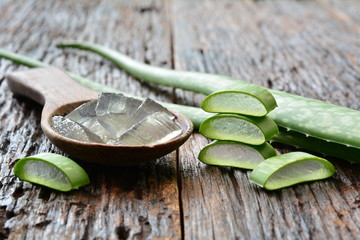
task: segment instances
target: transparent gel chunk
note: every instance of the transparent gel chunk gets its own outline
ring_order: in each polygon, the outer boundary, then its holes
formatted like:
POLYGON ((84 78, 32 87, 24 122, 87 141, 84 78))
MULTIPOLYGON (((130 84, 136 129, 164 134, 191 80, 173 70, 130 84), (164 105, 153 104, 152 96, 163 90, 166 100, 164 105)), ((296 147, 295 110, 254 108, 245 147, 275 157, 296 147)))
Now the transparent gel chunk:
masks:
POLYGON ((118 140, 114 141, 109 141, 108 144, 121 145, 153 145, 162 143, 170 140, 178 136, 182 133, 181 127, 173 120, 168 118, 168 113, 161 112, 157 112, 152 114, 144 119, 124 133, 118 140))
POLYGON ((108 130, 101 125, 97 118, 98 117, 92 117, 88 118, 84 121, 82 121, 81 125, 89 131, 99 136, 100 136, 104 143, 112 139, 115 139, 116 137, 116 136, 111 134, 108 130))
POLYGON ((65 137, 84 142, 92 142, 103 143, 102 139, 97 135, 91 132, 79 124, 67 118, 60 116, 54 116, 52 119, 52 127, 56 132, 65 137))
POLYGON ((175 117, 171 112, 161 105, 152 100, 148 98, 147 99, 143 101, 141 105, 138 107, 126 124, 127 127, 130 128, 150 115, 155 113, 158 112, 162 112, 167 115, 169 119, 174 119, 175 117))
POLYGON ((80 124, 82 124, 82 122, 89 118, 96 117, 95 106, 96 108, 97 100, 92 100, 81 105, 75 109, 70 113, 67 116, 66 114, 66 118, 70 119, 80 124))
POLYGON ((150 99, 143 101, 120 94, 112 93, 101 93, 98 100, 93 100, 80 106, 66 116, 65 117, 68 121, 61 118, 55 118, 54 120, 58 125, 54 126, 54 130, 67 137, 86 142, 101 142, 113 144, 130 145, 151 145, 161 143, 172 139, 181 134, 182 130, 177 124, 175 115, 161 105, 150 99))
POLYGON ((112 139, 116 138, 116 136, 111 134, 108 130, 101 125, 98 120, 95 109, 97 105, 97 100, 93 100, 91 101, 83 104, 77 108, 67 115, 65 117, 79 124, 89 131, 90 132, 101 137, 102 141, 106 142, 112 139))
POLYGON ((127 129, 126 123, 129 117, 127 114, 115 113, 111 114, 104 114, 97 117, 98 121, 101 125, 103 127, 113 136, 117 138, 121 136, 128 128, 127 129))
POLYGON ((141 105, 142 101, 134 98, 124 96, 123 94, 109 93, 101 93, 98 100, 95 110, 97 116, 110 113, 115 113, 130 114, 137 108, 141 105))

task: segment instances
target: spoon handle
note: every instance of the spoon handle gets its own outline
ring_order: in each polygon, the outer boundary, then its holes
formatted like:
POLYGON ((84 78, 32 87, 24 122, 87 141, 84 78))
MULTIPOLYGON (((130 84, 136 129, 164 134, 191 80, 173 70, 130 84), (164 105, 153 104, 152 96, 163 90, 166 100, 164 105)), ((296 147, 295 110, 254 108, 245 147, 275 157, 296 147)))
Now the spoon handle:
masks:
POLYGON ((47 67, 45 68, 35 68, 30 70, 8 73, 6 76, 9 87, 14 93, 25 96, 36 101, 44 106, 43 113, 45 112, 50 113, 59 108, 69 103, 84 101, 94 99, 98 96, 96 92, 84 87, 73 80, 63 71, 57 68, 51 67, 47 67))

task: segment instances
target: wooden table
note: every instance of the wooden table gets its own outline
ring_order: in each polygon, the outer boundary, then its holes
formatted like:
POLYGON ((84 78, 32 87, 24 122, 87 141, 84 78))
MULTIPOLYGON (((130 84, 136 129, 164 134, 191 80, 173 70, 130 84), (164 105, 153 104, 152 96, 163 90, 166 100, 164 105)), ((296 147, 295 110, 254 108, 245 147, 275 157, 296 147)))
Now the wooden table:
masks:
MULTIPOLYGON (((102 58, 84 51, 56 49, 56 43, 65 40, 85 40, 101 44, 120 51, 138 60, 161 67, 224 74, 264 86, 326 101, 360 110, 360 1, 201 1, 99 1, 42 1, 0 0, 0 47, 43 61, 101 83, 137 95, 165 101, 197 106, 204 96, 179 90, 140 83, 102 58)), ((5 73, 20 69, 27 69, 0 58, 0 239, 322 239, 354 239, 360 237, 360 166, 350 164, 342 160, 330 159, 337 169, 337 174, 328 180, 298 185, 270 193, 248 182, 250 171, 232 168, 207 166, 197 160, 198 151, 210 141, 196 133, 177 151, 158 159, 154 163, 131 167, 109 167, 79 162, 90 175, 91 184, 71 193, 61 193, 21 181, 14 176, 12 169, 17 159, 42 152, 63 153, 48 141, 40 129, 41 106, 25 98, 13 96, 4 77, 5 73)), ((287 152, 295 149, 277 144, 277 150, 287 152)))

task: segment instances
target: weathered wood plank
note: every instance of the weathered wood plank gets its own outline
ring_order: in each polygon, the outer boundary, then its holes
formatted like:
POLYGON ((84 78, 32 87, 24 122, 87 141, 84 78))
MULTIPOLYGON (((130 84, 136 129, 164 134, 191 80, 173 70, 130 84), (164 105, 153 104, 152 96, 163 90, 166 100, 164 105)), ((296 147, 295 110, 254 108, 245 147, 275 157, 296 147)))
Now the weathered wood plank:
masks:
MULTIPOLYGON (((90 175, 91 184, 72 193, 61 193, 20 181, 11 172, 16 159, 41 152, 50 151, 60 153, 44 136, 40 128, 41 106, 24 98, 14 98, 4 78, 5 73, 21 68, 0 58, 0 184, 0 238, 21 239, 149 239, 161 238, 181 239, 180 214, 178 198, 176 153, 169 154, 153 163, 135 167, 106 167, 79 162, 90 175)), ((69 39, 93 41, 122 51, 139 60, 162 66, 170 66, 171 62, 169 16, 161 1, 16 1, 0 1, 0 47, 44 61, 97 81, 126 91, 133 94, 171 101, 173 93, 167 89, 161 89, 144 86, 100 58, 84 52, 67 50, 65 51, 54 48, 57 42, 69 39)))
MULTIPOLYGON (((229 75, 265 86, 325 100, 359 110, 359 54, 358 15, 359 3, 296 1, 261 2, 201 1, 173 2, 173 9, 170 2, 130 1, 64 1, 0 1, 0 46, 45 61, 103 83, 135 94, 170 101, 174 98, 171 89, 142 85, 97 56, 74 50, 59 50, 54 47, 57 41, 68 39, 89 40, 117 49, 144 62, 171 68, 173 60, 176 69, 196 70, 229 75), (173 56, 170 38, 171 30, 173 35, 173 56)), ((248 182, 249 171, 207 166, 197 160, 198 151, 209 141, 197 133, 180 149, 177 169, 175 152, 153 163, 137 167, 111 168, 80 162, 90 174, 92 184, 72 193, 64 194, 18 181, 11 171, 17 158, 45 151, 59 152, 44 136, 39 127, 41 106, 22 98, 13 98, 3 77, 4 73, 20 68, 0 59, 0 238, 21 239, 64 238, 72 239, 181 238, 181 224, 185 239, 262 239, 266 238, 305 239, 315 238, 352 239, 359 235, 359 167, 332 159, 338 170, 337 175, 329 180, 301 185, 275 192, 265 192, 248 182), (177 173, 181 192, 178 196, 177 173)), ((177 102, 198 105, 204 96, 176 91, 177 102)), ((277 144, 281 151, 293 150, 277 144)))
MULTIPOLYGON (((359 4, 353 1, 330 3, 326 1, 317 2, 313 1, 202 1, 201 3, 192 1, 179 1, 174 3, 173 11, 174 55, 175 68, 215 73, 228 75, 264 86, 327 101, 360 110, 360 68, 360 41, 357 29, 360 25, 358 20, 359 4), (334 17, 334 13, 339 15, 340 8, 342 18, 334 17)), ((359 181, 360 168, 339 160, 331 159, 338 169, 337 175, 328 180, 300 185, 273 192, 265 191, 249 183, 249 171, 235 169, 206 166, 196 160, 198 152, 209 141, 196 134, 180 151, 181 196, 184 219, 184 235, 186 239, 353 239, 360 235, 359 207, 359 181)), ((176 92, 185 102, 191 104, 199 104, 202 96, 176 92)), ((280 151, 289 151, 294 150, 277 144, 280 151)))

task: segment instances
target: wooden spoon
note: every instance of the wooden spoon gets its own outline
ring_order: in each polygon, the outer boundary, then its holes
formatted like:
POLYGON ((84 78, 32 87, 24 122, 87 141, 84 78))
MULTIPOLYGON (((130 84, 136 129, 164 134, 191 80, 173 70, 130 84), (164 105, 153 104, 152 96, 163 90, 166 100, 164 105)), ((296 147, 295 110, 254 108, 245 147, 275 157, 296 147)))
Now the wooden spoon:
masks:
POLYGON ((10 89, 15 93, 29 97, 44 106, 41 118, 41 126, 43 131, 53 144, 66 153, 73 157, 92 162, 109 165, 134 165, 146 162, 152 161, 173 151, 183 144, 189 137, 193 130, 193 125, 191 121, 179 113, 174 113, 177 117, 178 122, 183 130, 182 134, 174 139, 164 143, 150 146, 122 146, 82 142, 64 137, 53 130, 51 124, 53 115, 59 115, 64 116, 83 103, 98 98, 98 93, 82 86, 73 80, 63 71, 53 67, 47 68, 39 68, 18 72, 13 72, 6 75, 10 89))

